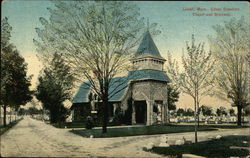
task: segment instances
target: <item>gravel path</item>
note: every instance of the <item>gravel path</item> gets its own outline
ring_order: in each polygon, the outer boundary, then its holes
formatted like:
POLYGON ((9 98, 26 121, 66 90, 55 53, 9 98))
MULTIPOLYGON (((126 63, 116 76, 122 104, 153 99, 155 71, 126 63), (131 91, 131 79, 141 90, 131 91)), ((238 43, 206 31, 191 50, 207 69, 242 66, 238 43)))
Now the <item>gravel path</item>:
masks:
MULTIPOLYGON (((14 127, 3 135, 1 137, 1 156, 8 157, 77 157, 96 157, 100 156, 107 157, 160 157, 162 156, 151 153, 142 151, 142 147, 152 142, 157 145, 160 143, 161 137, 164 135, 139 136, 127 137, 105 138, 85 138, 74 134, 68 131, 70 129, 58 129, 44 123, 40 121, 34 120, 28 117, 26 117, 21 121, 14 127)), ((205 140, 210 137, 214 137, 218 135, 222 136, 235 134, 242 135, 249 135, 250 131, 249 127, 244 129, 226 130, 213 131, 207 132, 199 132, 198 135, 199 141, 205 140)), ((170 134, 165 134, 169 139, 168 144, 174 144, 177 139, 182 139, 183 136, 188 139, 193 140, 195 135, 191 132, 186 133, 170 134)))

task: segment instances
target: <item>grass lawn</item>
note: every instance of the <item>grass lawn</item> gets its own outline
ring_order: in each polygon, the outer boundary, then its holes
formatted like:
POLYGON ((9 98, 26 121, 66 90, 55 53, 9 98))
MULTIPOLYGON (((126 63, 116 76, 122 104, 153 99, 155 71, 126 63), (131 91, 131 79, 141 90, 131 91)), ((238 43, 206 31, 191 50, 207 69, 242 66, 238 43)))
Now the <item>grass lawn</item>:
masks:
POLYGON ((59 123, 55 124, 51 124, 55 127, 58 128, 66 128, 64 127, 71 128, 85 128, 85 124, 81 122, 63 122, 65 123, 61 123, 59 126, 59 123))
POLYGON ((0 129, 0 136, 10 129, 11 128, 16 125, 19 121, 23 119, 22 117, 21 119, 14 121, 9 124, 5 127, 1 126, 0 129))
MULTIPOLYGON (((96 138, 107 137, 117 137, 128 136, 145 135, 164 134, 171 133, 190 132, 194 131, 194 126, 192 125, 156 125, 152 126, 148 126, 134 127, 130 127, 112 128, 108 128, 108 129, 107 133, 103 134, 102 133, 102 129, 93 129, 89 130, 85 129, 75 129, 70 132, 73 132, 75 134, 77 134, 86 137, 90 137, 90 135, 92 135, 96 138)), ((201 126, 197 129, 200 131, 207 131, 216 130, 216 128, 214 128, 203 126, 201 126)))
POLYGON ((217 139, 201 142, 199 142, 196 144, 174 145, 169 146, 171 147, 154 147, 150 150, 147 151, 152 152, 159 154, 172 157, 182 157, 182 154, 193 154, 206 157, 245 157, 249 155, 250 140, 250 136, 238 136, 234 135, 232 136, 227 136, 220 138, 222 139, 216 140, 217 139), (244 144, 243 141, 247 141, 244 144))
MULTIPOLYGON (((92 134, 95 138, 108 137, 119 137, 128 136, 145 135, 164 134, 171 133, 192 132, 194 131, 194 125, 186 125, 174 124, 170 124, 168 125, 160 125, 133 127, 129 126, 131 127, 112 128, 108 128, 108 132, 106 134, 102 134, 102 129, 93 129, 89 130, 85 129, 75 129, 70 132, 86 137, 88 137, 92 134)), ((250 128, 247 126, 227 125, 219 124, 220 125, 214 124, 216 125, 200 125, 198 128, 199 131, 205 131, 221 129, 227 129, 246 128, 250 128)), ((67 123, 65 123, 61 125, 61 127, 54 125, 55 127, 64 128, 65 126, 68 128, 83 128, 85 127, 83 123, 71 122, 67 123)))
MULTIPOLYGON (((65 122, 60 124, 56 123, 58 124, 52 124, 54 127, 59 128, 85 128, 85 123, 81 122, 65 122)), ((203 127, 215 128, 232 129, 239 128, 243 128, 248 126, 238 126, 235 124, 200 124, 200 128, 201 127, 205 126, 203 127)), ((194 126, 194 124, 173 124, 171 125, 182 126, 194 126)), ((118 125, 113 125, 111 124, 107 126, 113 127, 111 126, 116 126, 118 125)), ((102 126, 97 126, 100 127, 102 126)))

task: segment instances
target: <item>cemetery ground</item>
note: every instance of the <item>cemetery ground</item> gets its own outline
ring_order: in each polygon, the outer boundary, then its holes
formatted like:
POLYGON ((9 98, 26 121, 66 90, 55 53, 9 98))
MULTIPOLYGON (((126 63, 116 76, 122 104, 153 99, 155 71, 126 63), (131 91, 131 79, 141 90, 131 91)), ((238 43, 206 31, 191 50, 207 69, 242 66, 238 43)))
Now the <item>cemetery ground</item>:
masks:
MULTIPOLYGON (((190 132, 194 131, 194 123, 174 123, 163 125, 160 124, 158 125, 144 126, 146 125, 127 125, 119 126, 109 125, 108 132, 104 134, 102 134, 102 129, 100 124, 99 126, 89 130, 85 129, 85 124, 82 122, 64 122, 66 123, 54 124, 52 125, 58 128, 69 128, 73 129, 69 132, 80 135, 84 137, 90 137, 91 135, 95 138, 114 137, 134 136, 141 135, 147 135, 164 134, 173 133, 190 132)), ((236 125, 236 123, 211 124, 208 124, 200 123, 200 125, 197 130, 200 131, 211 131, 221 129, 231 129, 242 128, 246 128, 249 126, 244 125, 240 127, 236 125)))
MULTIPOLYGON (((159 145, 163 136, 168 138, 168 144, 173 145, 178 140, 184 137, 189 140, 194 140, 194 132, 175 133, 151 135, 147 135, 123 137, 101 138, 87 138, 71 133, 72 129, 62 129, 54 127, 41 121, 35 120, 25 116, 20 122, 1 136, 1 156, 6 157, 26 157, 30 156, 32 157, 36 156, 41 157, 164 157, 164 155, 160 155, 152 152, 148 152, 143 150, 146 145, 150 143, 155 145, 159 145)), ((219 128, 221 129, 210 131, 200 131, 198 134, 198 139, 200 143, 218 135, 224 136, 232 135, 245 136, 249 135, 249 128, 237 128, 233 129, 219 128)), ((235 138, 229 138, 228 142, 234 143, 235 138)), ((237 145, 232 144, 233 147, 237 145)))
MULTIPOLYGON (((70 132, 80 135, 84 137, 88 137, 92 136, 95 138, 116 137, 132 136, 145 135, 165 134, 174 133, 193 132, 195 127, 193 126, 195 125, 174 125, 171 124, 167 125, 158 125, 146 126, 142 125, 134 126, 121 127, 117 126, 118 127, 109 128, 107 133, 103 134, 101 128, 89 129, 90 130, 84 129, 72 129, 70 132)), ((243 128, 247 128, 247 126, 238 127, 234 125, 200 125, 197 130, 200 131, 213 131, 221 129, 230 129, 243 128)))
POLYGON ((209 140, 201 142, 190 144, 177 145, 173 145, 169 147, 154 147, 151 149, 146 151, 157 153, 160 154, 167 156, 172 156, 181 157, 183 153, 184 154, 188 154, 187 153, 205 157, 246 157, 250 155, 250 136, 248 135, 249 136, 229 135, 231 136, 227 136, 219 138, 219 136, 216 140, 216 138, 209 140))

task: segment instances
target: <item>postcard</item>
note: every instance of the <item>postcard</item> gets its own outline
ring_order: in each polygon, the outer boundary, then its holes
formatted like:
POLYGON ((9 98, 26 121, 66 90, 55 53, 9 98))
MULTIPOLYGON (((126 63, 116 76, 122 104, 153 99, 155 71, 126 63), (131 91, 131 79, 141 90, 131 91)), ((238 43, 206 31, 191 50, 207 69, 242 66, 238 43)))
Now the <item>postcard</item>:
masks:
POLYGON ((250 56, 249 52, 250 34, 250 7, 248 1, 103 1, 89 1, 79 0, 75 1, 13 0, 2 0, 1 31, 1 82, 0 121, 1 151, 0 156, 5 157, 186 157, 249 157, 250 124, 250 56))

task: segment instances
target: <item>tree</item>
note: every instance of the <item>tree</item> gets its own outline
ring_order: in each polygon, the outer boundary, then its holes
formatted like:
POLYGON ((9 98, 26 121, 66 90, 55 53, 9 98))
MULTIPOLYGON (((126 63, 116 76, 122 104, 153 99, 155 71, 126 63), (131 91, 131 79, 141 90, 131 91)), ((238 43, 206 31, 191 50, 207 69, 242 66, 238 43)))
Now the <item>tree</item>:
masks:
POLYGON ((176 110, 176 107, 175 102, 178 102, 180 92, 176 89, 178 88, 175 88, 172 86, 168 84, 167 86, 168 90, 167 92, 168 94, 168 100, 167 98, 168 104, 168 110, 176 110))
POLYGON ((28 111, 27 112, 32 115, 33 114, 42 114, 43 112, 43 111, 41 108, 40 110, 35 107, 29 107, 28 111))
MULTIPOLYGON (((190 46, 187 41, 186 47, 187 55, 186 57, 183 53, 182 59, 182 63, 184 70, 183 72, 179 72, 179 67, 177 61, 172 59, 171 55, 172 54, 168 53, 168 60, 167 73, 170 77, 173 82, 174 80, 173 84, 183 93, 185 93, 189 95, 193 98, 194 102, 194 106, 195 112, 194 111, 195 119, 195 142, 197 142, 197 111, 199 108, 199 104, 202 97, 203 96, 210 95, 212 94, 212 90, 214 86, 214 65, 215 61, 213 60, 211 56, 211 52, 207 53, 205 52, 204 47, 204 43, 201 43, 197 45, 195 45, 195 39, 193 34, 192 36, 192 41, 190 46)), ((198 124, 199 122, 199 117, 198 119, 198 124)))
POLYGON ((69 66, 65 64, 61 54, 55 53, 53 58, 49 63, 49 65, 45 67, 38 79, 39 82, 37 88, 36 96, 38 100, 42 102, 43 107, 48 110, 49 110, 50 114, 50 121, 51 123, 55 123, 59 122, 60 123, 66 120, 68 114, 69 114, 68 110, 64 107, 63 102, 71 98, 72 93, 71 91, 73 86, 74 78, 69 66))
POLYGON ((27 114, 27 110, 23 108, 20 108, 18 112, 18 115, 23 115, 27 114))
POLYGON ((132 49, 137 45, 139 40, 138 35, 141 35, 141 32, 144 25, 143 19, 139 19, 139 10, 132 2, 116 1, 54 1, 55 5, 55 9, 48 8, 51 15, 49 21, 43 18, 39 18, 44 28, 36 29, 40 40, 33 40, 41 54, 41 58, 49 58, 52 52, 62 52, 65 62, 79 75, 80 81, 84 78, 89 81, 89 85, 102 101, 102 107, 103 133, 107 133, 108 111, 108 99, 116 92, 108 93, 111 83, 113 77, 128 70, 128 61, 132 54, 132 49))
POLYGON ((9 40, 11 36, 10 34, 11 30, 11 26, 8 24, 8 20, 9 19, 5 18, 1 21, 1 36, 3 39, 3 41, 1 37, 1 96, 0 102, 3 107, 4 111, 4 126, 6 126, 6 108, 9 107, 13 108, 16 110, 21 106, 19 105, 24 105, 29 101, 32 99, 32 93, 33 93, 29 88, 31 84, 30 82, 31 80, 31 76, 27 76, 27 64, 26 64, 24 59, 19 53, 16 49, 13 44, 10 44, 9 40))
MULTIPOLYGON (((204 49, 204 43, 201 43, 197 45, 195 45, 195 39, 193 34, 192 37, 192 41, 190 46, 187 41, 186 48, 187 53, 186 57, 183 53, 182 60, 182 64, 184 69, 183 72, 179 73, 178 69, 178 63, 175 63, 177 68, 172 71, 169 71, 172 77, 173 75, 175 80, 175 81, 180 88, 180 91, 189 95, 193 98, 194 102, 195 116, 195 142, 197 142, 197 112, 201 98, 204 96, 212 94, 212 90, 214 85, 214 65, 215 61, 211 58, 211 52, 206 53, 204 49)), ((199 123, 199 118, 198 121, 199 123)))
POLYGON ((199 110, 197 111, 202 112, 203 115, 206 116, 210 116, 212 113, 212 108, 204 105, 202 105, 199 109, 199 110))
POLYGON ((2 19, 1 22, 1 51, 6 47, 10 45, 9 40, 10 40, 12 28, 8 22, 8 18, 6 17, 2 19))
POLYGON ((184 115, 187 116, 194 116, 194 110, 193 110, 190 108, 189 108, 186 110, 185 111, 184 115))
POLYGON ((229 111, 230 116, 235 116, 235 110, 231 108, 229 111))
POLYGON ((217 94, 220 98, 228 100, 228 99, 232 101, 233 105, 237 107, 238 114, 237 115, 238 119, 237 123, 240 127, 241 121, 242 109, 248 105, 249 105, 249 99, 250 95, 249 88, 250 90, 249 77, 249 60, 247 57, 250 48, 249 43, 249 24, 243 17, 239 19, 232 18, 230 21, 224 22, 224 25, 217 25, 212 28, 215 30, 216 36, 214 37, 209 37, 211 50, 212 48, 213 55, 218 61, 216 81, 218 90, 217 89, 217 94))
POLYGON ((180 107, 177 111, 177 116, 183 116, 183 115, 185 112, 185 110, 181 108, 180 107))
POLYGON ((218 107, 216 110, 216 112, 217 116, 221 116, 221 111, 218 107))
POLYGON ((177 82, 177 80, 178 74, 175 72, 178 72, 178 64, 174 59, 173 60, 171 55, 168 51, 168 56, 166 66, 166 72, 169 77, 170 77, 171 81, 172 82, 167 85, 168 91, 168 109, 171 110, 176 110, 176 107, 175 102, 178 102, 180 92, 179 90, 179 86, 177 82))
POLYGON ((217 116, 227 115, 228 114, 226 108, 221 106, 222 107, 217 108, 216 112, 217 116))

